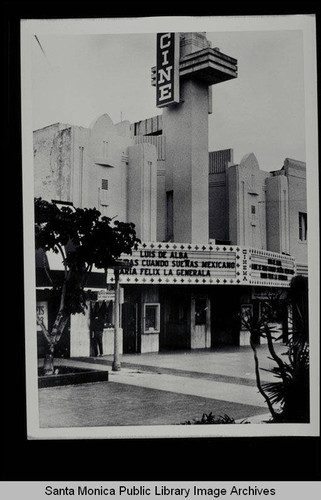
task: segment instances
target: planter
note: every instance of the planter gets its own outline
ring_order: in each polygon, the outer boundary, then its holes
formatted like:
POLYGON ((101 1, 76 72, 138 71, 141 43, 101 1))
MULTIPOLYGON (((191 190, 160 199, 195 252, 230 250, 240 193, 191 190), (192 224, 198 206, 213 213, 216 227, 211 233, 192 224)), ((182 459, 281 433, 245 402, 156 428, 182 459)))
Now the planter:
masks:
POLYGON ((56 374, 48 375, 44 375, 40 374, 38 377, 38 388, 53 387, 59 386, 79 384, 96 382, 101 381, 108 381, 109 371, 94 370, 90 370, 68 367, 59 367, 60 373, 56 374))

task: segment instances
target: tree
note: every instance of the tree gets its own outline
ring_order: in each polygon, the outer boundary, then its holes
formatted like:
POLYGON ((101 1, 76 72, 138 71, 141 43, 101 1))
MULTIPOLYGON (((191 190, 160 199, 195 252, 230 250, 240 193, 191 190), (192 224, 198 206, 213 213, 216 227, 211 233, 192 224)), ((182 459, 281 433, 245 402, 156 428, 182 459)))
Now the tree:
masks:
POLYGON ((42 319, 38 316, 37 321, 48 343, 49 349, 49 366, 46 370, 47 373, 53 373, 53 357, 55 348, 61 337, 71 314, 84 313, 86 308, 86 293, 84 289, 93 266, 106 272, 108 267, 115 266, 121 254, 131 254, 132 250, 140 240, 136 236, 134 224, 115 221, 107 217, 101 217, 101 213, 95 208, 83 209, 66 206, 58 207, 55 203, 51 203, 40 198, 35 198, 35 247, 46 252, 52 251, 56 254, 60 253, 64 270, 61 278, 54 278, 47 274, 52 285, 51 295, 60 299, 57 314, 50 332, 45 326, 42 319))
MULTIPOLYGON (((269 396, 271 403, 280 405, 281 409, 278 419, 284 422, 288 422, 305 423, 309 422, 310 414, 309 390, 310 386, 309 378, 310 374, 309 357, 308 311, 308 279, 303 276, 299 275, 292 278, 289 291, 286 302, 292 312, 292 323, 291 334, 287 343, 286 361, 284 361, 274 353, 273 358, 277 363, 271 371, 278 380, 264 385, 265 390, 269 396)), ((267 328, 266 335, 268 341, 270 353, 273 353, 273 341, 272 332, 267 328)))
POLYGON ((257 388, 265 400, 272 417, 272 422, 290 422, 305 423, 309 421, 309 348, 307 326, 307 279, 299 276, 292 279, 289 292, 287 298, 281 294, 270 294, 262 304, 260 317, 256 318, 250 313, 246 313, 241 316, 241 323, 250 333, 250 343, 254 357, 257 388), (286 344, 286 351, 279 356, 274 347, 274 342, 280 338, 271 323, 280 321, 285 310, 289 306, 295 310, 296 319, 293 323, 291 334, 286 344), (275 361, 275 366, 270 370, 279 381, 267 383, 261 383, 259 361, 255 339, 261 337, 266 338, 271 360, 275 361))

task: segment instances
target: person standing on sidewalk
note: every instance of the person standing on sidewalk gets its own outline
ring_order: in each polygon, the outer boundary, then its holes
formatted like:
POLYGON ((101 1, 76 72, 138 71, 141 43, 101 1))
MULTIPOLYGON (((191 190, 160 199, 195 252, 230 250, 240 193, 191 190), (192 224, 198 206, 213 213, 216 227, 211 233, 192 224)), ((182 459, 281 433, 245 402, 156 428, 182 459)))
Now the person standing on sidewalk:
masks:
POLYGON ((94 351, 94 356, 102 356, 103 354, 103 335, 104 323, 104 319, 100 311, 95 310, 94 313, 91 324, 92 330, 92 336, 94 351))

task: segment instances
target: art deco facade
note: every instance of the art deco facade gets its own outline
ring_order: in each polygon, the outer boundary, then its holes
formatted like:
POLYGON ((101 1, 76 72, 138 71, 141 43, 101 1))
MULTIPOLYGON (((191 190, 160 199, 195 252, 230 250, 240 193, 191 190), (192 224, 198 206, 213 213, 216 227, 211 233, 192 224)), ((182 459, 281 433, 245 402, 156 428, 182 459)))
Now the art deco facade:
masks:
MULTIPOLYGON (((104 113, 87 128, 58 123, 34 132, 34 162, 35 196, 83 207, 95 207, 104 215, 127 222, 134 222, 142 245, 129 257, 131 268, 123 271, 120 277, 123 290, 122 316, 123 352, 149 352, 164 349, 179 349, 208 348, 223 344, 239 345, 247 342, 247 333, 240 329, 238 314, 244 306, 259 311, 260 301, 268 289, 286 289, 295 274, 307 274, 307 220, 305 163, 287 157, 282 165, 275 165, 273 171, 262 171, 253 152, 245 155, 238 164, 233 160, 233 149, 208 152, 208 115, 211 110, 211 86, 237 77, 237 61, 210 46, 203 33, 180 34, 179 78, 180 84, 179 100, 164 107, 160 115, 131 124, 126 121, 116 124, 104 113)), ((65 347, 68 356, 90 356, 90 306, 85 315, 72 316, 69 340, 65 347)), ((92 277, 91 289, 97 291, 97 299, 109 305, 109 325, 104 334, 105 353, 113 353, 113 275, 109 272, 107 285, 103 280, 103 273, 92 277)), ((39 268, 38 303, 50 323, 50 307, 44 298, 46 285, 39 268)), ((152 68, 152 84, 157 86, 157 68, 152 68)), ((162 41, 163 55, 171 40, 169 36, 162 41)), ((163 87, 161 95, 167 95, 163 87)))

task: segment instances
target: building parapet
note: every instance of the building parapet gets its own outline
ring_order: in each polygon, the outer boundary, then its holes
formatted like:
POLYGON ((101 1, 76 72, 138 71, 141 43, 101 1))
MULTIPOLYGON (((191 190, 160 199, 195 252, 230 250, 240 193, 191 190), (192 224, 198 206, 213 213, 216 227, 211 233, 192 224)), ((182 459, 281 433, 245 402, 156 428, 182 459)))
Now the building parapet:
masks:
POLYGON ((271 171, 271 175, 274 177, 275 176, 285 176, 286 174, 284 169, 279 169, 281 170, 271 171))
POLYGON ((154 145, 156 147, 157 153, 157 160, 164 161, 165 159, 165 137, 161 135, 157 136, 147 135, 138 135, 134 137, 134 139, 135 144, 149 143, 154 145))
POLYGON ((134 123, 130 125, 130 129, 133 136, 149 135, 153 136, 154 135, 161 135, 163 126, 162 121, 162 115, 156 115, 156 116, 139 121, 134 123))
POLYGON ((226 168, 228 167, 230 163, 233 163, 233 149, 225 149, 223 150, 215 151, 209 153, 209 174, 221 173, 225 172, 226 168))

